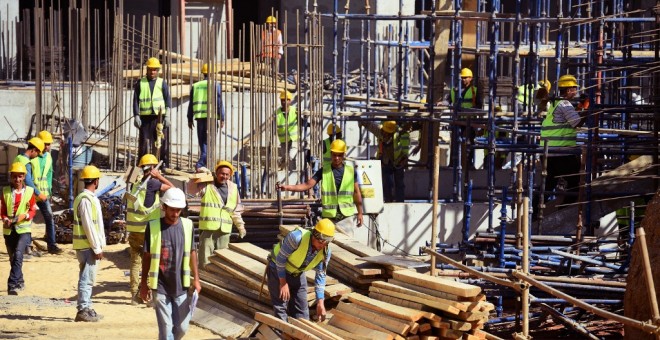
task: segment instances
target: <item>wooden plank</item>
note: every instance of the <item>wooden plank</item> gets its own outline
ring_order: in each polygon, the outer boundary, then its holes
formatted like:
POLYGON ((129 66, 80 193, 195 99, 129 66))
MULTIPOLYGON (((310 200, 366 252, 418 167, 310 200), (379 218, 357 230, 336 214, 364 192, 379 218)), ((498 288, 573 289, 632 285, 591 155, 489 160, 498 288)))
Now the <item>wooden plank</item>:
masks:
POLYGON ((191 322, 196 325, 209 330, 214 333, 224 338, 230 337, 235 338, 240 337, 248 328, 252 327, 252 318, 224 305, 220 304, 206 296, 200 295, 195 312, 192 317, 191 322))
POLYGON ((331 250, 331 261, 335 261, 339 262, 346 267, 352 271, 364 276, 375 275, 380 275, 383 273, 382 268, 377 268, 373 265, 366 262, 362 261, 356 259, 356 255, 334 244, 330 243, 329 246, 331 250))
POLYGON ((400 293, 414 298, 416 302, 426 303, 421 301, 427 301, 439 304, 438 307, 429 305, 429 306, 456 314, 460 311, 467 311, 468 309, 467 305, 463 303, 441 298, 433 296, 410 289, 385 282, 380 281, 372 283, 372 287, 386 289, 384 290, 400 293))
POLYGON ((430 266, 430 264, 425 262, 420 261, 399 256, 389 255, 380 255, 376 256, 361 257, 357 259, 363 261, 370 263, 372 263, 389 266, 394 266, 404 268, 408 268, 412 269, 417 268, 425 268, 430 266))
POLYGON ((264 339, 281 339, 281 337, 276 334, 269 326, 265 324, 261 324, 258 329, 259 333, 262 335, 264 339))
POLYGON ((224 302, 233 306, 236 305, 241 305, 246 307, 253 312, 258 311, 267 313, 272 311, 272 308, 250 299, 244 297, 228 290, 210 283, 203 281, 201 283, 203 289, 207 289, 215 293, 225 299, 224 302))
MULTIPOLYGON (((267 284, 264 284, 262 289, 260 282, 244 275, 239 277, 235 275, 242 275, 241 273, 226 265, 210 257, 210 259, 212 266, 208 266, 209 271, 200 271, 200 277, 204 275, 208 281, 213 281, 213 279, 220 279, 221 276, 230 274, 233 277, 238 281, 244 283, 240 285, 233 284, 226 288, 233 290, 246 296, 249 296, 256 300, 271 301, 267 284), (259 296, 260 291, 261 295, 259 296)), ((221 284, 214 282, 219 285, 221 284)))
POLYGON ((219 249, 214 251, 214 254, 218 256, 223 260, 227 262, 233 266, 240 268, 249 274, 254 278, 260 282, 265 273, 266 265, 249 257, 240 254, 228 248, 224 249, 219 249))
POLYGON ((319 332, 324 334, 324 336, 335 339, 342 339, 342 338, 322 327, 321 328, 321 323, 316 323, 306 319, 300 318, 296 320, 306 325, 308 328, 312 328, 319 332))
POLYGON ((327 285, 326 286, 324 292, 325 297, 327 298, 331 298, 339 296, 340 297, 351 293, 352 292, 352 288, 344 284, 340 283, 337 284, 327 285))
POLYGON ((425 312, 417 310, 403 307, 374 299, 355 293, 352 293, 347 296, 350 301, 375 311, 401 319, 412 321, 416 321, 424 317, 425 312))
POLYGON ((255 320, 263 323, 269 326, 279 330, 287 334, 292 336, 297 339, 306 340, 321 340, 319 337, 315 336, 308 332, 298 327, 288 323, 271 315, 263 313, 255 313, 255 320))
POLYGON ((393 277, 398 280, 422 286, 427 288, 436 289, 463 297, 470 297, 477 296, 481 291, 480 287, 459 282, 451 281, 443 278, 430 276, 407 270, 402 270, 393 272, 393 277))
POLYGON ((445 338, 456 339, 460 339, 462 338, 464 333, 463 332, 450 329, 444 329, 444 328, 440 330, 440 336, 444 337, 445 338))
POLYGON ((408 334, 411 328, 410 321, 406 321, 379 313, 356 304, 352 304, 341 302, 334 311, 340 311, 347 314, 361 319, 368 320, 376 325, 393 332, 404 336, 408 334))
POLYGON ((351 334, 363 336, 376 340, 392 340, 393 336, 388 332, 383 332, 366 327, 354 322, 350 319, 335 314, 330 320, 328 324, 345 330, 351 333, 351 334))
POLYGON ((417 303, 431 307, 448 313, 454 314, 458 314, 461 310, 448 304, 428 299, 421 297, 399 292, 381 288, 372 285, 369 289, 370 292, 376 293, 384 295, 417 303))
POLYGON ((378 300, 389 303, 395 305, 422 311, 420 310, 423 308, 423 304, 407 300, 378 293, 372 291, 369 293, 369 297, 378 300))
POLYGON ((332 317, 338 317, 350 320, 350 321, 359 325, 373 330, 392 335, 396 339, 400 339, 398 338, 404 339, 398 334, 396 334, 389 330, 385 328, 375 324, 372 320, 364 319, 354 316, 350 314, 337 309, 334 309, 332 312, 334 316, 332 317))
POLYGON ((298 319, 293 318, 289 317, 288 322, 295 326, 305 330, 310 333, 318 337, 323 340, 340 340, 342 339, 330 333, 327 333, 323 328, 313 326, 298 319))
POLYGON ((472 329, 472 323, 469 322, 459 321, 448 319, 443 320, 448 323, 449 323, 450 327, 450 329, 452 329, 460 331, 468 331, 472 329))
POLYGON ((353 340, 371 340, 371 338, 355 334, 353 334, 342 329, 328 324, 320 323, 318 325, 323 328, 332 333, 344 339, 353 340))
POLYGON ((440 291, 423 287, 396 279, 388 279, 387 282, 398 286, 406 288, 423 293, 429 295, 441 298, 448 300, 463 302, 468 302, 477 301, 478 297, 482 296, 484 294, 481 294, 476 297, 472 297, 466 298, 440 291))
POLYGON ((230 243, 228 248, 234 251, 245 256, 247 256, 264 264, 267 264, 267 258, 270 253, 269 251, 247 242, 240 243, 230 243))

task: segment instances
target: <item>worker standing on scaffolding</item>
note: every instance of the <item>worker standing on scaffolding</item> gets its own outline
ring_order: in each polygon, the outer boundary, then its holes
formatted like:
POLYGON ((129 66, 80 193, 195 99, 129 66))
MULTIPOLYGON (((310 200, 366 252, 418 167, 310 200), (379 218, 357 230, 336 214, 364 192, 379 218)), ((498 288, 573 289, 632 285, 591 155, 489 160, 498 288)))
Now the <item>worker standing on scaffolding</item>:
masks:
MULTIPOLYGON (((550 152, 547 159, 547 176, 545 180, 545 187, 547 192, 551 192, 556 189, 560 191, 564 190, 571 193, 577 193, 579 184, 580 161, 579 156, 569 153, 561 153, 561 150, 569 151, 577 146, 577 127, 582 126, 585 120, 576 110, 571 102, 578 94, 578 84, 576 78, 572 75, 563 75, 558 79, 559 97, 550 99, 547 115, 542 123, 541 132, 541 145, 547 144, 550 152)), ((574 203, 577 198, 576 194, 565 197, 562 203, 574 203)), ((582 101, 577 108, 581 109, 588 107, 588 99, 582 101)), ((546 199, 551 195, 546 195, 546 199)))
POLYGON ((266 20, 265 24, 266 28, 262 33, 262 44, 260 56, 262 62, 272 67, 276 75, 279 71, 279 61, 281 60, 283 53, 283 43, 282 32, 277 27, 277 19, 273 16, 269 16, 266 20))
POLYGON ((283 170, 288 160, 288 170, 293 171, 296 169, 296 163, 298 151, 298 147, 297 142, 299 137, 298 130, 298 116, 296 106, 291 105, 292 95, 289 91, 283 90, 280 95, 280 99, 281 107, 276 110, 276 125, 278 138, 280 143, 278 165, 283 170))
POLYGON ((302 192, 308 190, 321 181, 321 191, 322 217, 330 219, 341 232, 350 236, 354 234, 355 228, 361 226, 363 221, 362 198, 357 180, 358 176, 353 166, 344 163, 346 151, 346 145, 343 140, 337 139, 330 144, 331 158, 331 162, 323 165, 309 180, 304 183, 293 185, 283 185, 277 182, 277 189, 285 191, 302 192))
POLYGON ((148 59, 146 65, 147 69, 146 76, 137 81, 134 88, 133 106, 134 122, 134 126, 139 129, 138 159, 149 153, 156 155, 163 163, 161 169, 169 167, 169 135, 171 99, 168 86, 165 80, 157 76, 161 67, 160 61, 153 57, 148 59))
MULTIPOLYGON (((468 109, 475 108, 479 109, 482 107, 481 96, 476 86, 472 84, 473 74, 469 68, 463 68, 460 73, 461 83, 462 84, 460 108, 468 109)), ((472 144, 474 143, 475 131, 469 126, 459 129, 459 134, 465 134, 464 138, 472 144)), ((450 103, 455 104, 457 100, 456 95, 457 89, 452 88, 450 92, 450 103)), ((474 167, 474 150, 470 149, 468 154, 469 156, 467 160, 473 169, 474 167)))
MULTIPOLYGON (((195 166, 196 172, 211 172, 206 168, 207 162, 207 147, 208 133, 207 129, 208 93, 208 78, 209 68, 208 64, 203 64, 201 72, 205 78, 193 84, 190 93, 190 101, 187 116, 189 129, 194 128, 194 121, 197 121, 197 135, 200 152, 200 157, 195 166)), ((217 118, 220 122, 220 128, 224 128, 225 114, 221 94, 222 91, 221 84, 217 81, 215 90, 216 106, 216 114, 217 118)))

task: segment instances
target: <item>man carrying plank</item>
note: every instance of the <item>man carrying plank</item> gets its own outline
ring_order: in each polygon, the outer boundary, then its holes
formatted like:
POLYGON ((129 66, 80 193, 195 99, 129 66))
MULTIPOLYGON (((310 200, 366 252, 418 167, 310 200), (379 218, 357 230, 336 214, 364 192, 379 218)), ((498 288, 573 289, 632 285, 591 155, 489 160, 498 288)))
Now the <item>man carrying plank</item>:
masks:
POLYGON ((333 239, 335 232, 335 224, 328 219, 323 219, 318 222, 313 230, 296 229, 288 233, 280 243, 276 244, 269 258, 267 271, 268 279, 268 285, 275 316, 282 320, 287 321, 287 317, 309 319, 309 311, 307 299, 307 284, 304 272, 310 269, 316 270, 315 283, 315 293, 317 301, 316 314, 319 320, 324 320, 326 313, 324 302, 324 294, 326 279, 326 272, 331 255, 328 245, 333 239))

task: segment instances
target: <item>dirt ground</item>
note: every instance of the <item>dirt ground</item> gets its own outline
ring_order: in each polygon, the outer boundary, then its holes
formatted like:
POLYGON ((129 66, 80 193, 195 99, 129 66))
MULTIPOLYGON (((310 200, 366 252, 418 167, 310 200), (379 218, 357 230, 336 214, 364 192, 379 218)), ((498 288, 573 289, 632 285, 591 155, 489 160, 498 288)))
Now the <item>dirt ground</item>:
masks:
MULTIPOLYGON (((10 268, 4 240, 0 244, 0 314, 0 339, 7 339, 149 339, 157 338, 158 330, 155 313, 150 307, 130 305, 129 280, 128 274, 129 264, 128 244, 119 244, 108 246, 105 253, 106 258, 101 263, 92 297, 93 308, 105 318, 97 323, 74 322, 76 311, 78 264, 71 244, 60 245, 66 251, 60 255, 52 255, 45 253, 40 257, 35 256, 24 261, 23 269, 26 287, 18 296, 8 296, 6 284, 10 268)), ((218 339, 217 335, 191 324, 186 339, 218 339)), ((43 240, 44 224, 34 224, 32 230, 33 238, 43 240)))

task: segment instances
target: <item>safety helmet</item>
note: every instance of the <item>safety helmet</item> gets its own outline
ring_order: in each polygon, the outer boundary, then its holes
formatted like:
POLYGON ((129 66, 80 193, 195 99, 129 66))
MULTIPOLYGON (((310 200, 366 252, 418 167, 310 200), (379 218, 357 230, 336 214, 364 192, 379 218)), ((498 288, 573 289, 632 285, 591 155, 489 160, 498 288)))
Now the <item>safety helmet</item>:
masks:
POLYGON ((280 94, 280 100, 285 100, 283 99, 291 100, 292 98, 292 94, 287 90, 283 90, 280 94))
POLYGON ((277 19, 273 16, 268 16, 266 20, 266 24, 275 24, 277 23, 277 19))
POLYGON ((316 225, 314 229, 314 235, 315 237, 324 241, 330 241, 334 238, 335 232, 335 225, 330 219, 324 218, 319 221, 316 225))
POLYGON ((38 149, 40 153, 42 153, 45 147, 44 143, 42 139, 38 137, 34 137, 28 140, 28 144, 30 145, 30 144, 34 146, 38 149))
POLYGON ((332 123, 330 123, 327 128, 327 134, 331 136, 333 133, 338 134, 342 133, 342 130, 340 126, 332 123))
POLYGON ((460 73, 460 77, 462 78, 469 77, 473 77, 473 75, 472 71, 468 68, 463 68, 460 73))
POLYGON ((160 60, 154 57, 152 57, 148 59, 146 64, 147 68, 161 68, 160 60))
POLYGON ((12 164, 10 169, 10 173, 19 173, 26 174, 27 172, 25 165, 19 162, 16 162, 12 164))
POLYGON ((336 139, 331 143, 330 147, 330 151, 332 152, 339 153, 345 153, 346 151, 346 145, 344 141, 340 139, 336 139))
POLYGON ((82 170, 80 178, 83 179, 96 179, 101 177, 101 174, 98 168, 92 165, 87 165, 82 170))
POLYGON ((382 125, 382 130, 387 133, 393 133, 396 131, 397 125, 395 121, 385 121, 382 125))
POLYGON ((174 187, 167 189, 163 195, 161 199, 160 198, 161 202, 169 207, 174 208, 182 209, 186 207, 186 198, 184 193, 181 189, 174 187))
POLYGON ((51 133, 45 130, 41 131, 40 131, 37 136, 38 137, 45 143, 43 144, 52 144, 53 142, 53 138, 51 133))
POLYGON ((146 165, 157 165, 158 163, 158 161, 156 157, 152 154, 144 154, 140 159, 138 166, 142 167, 146 165))
POLYGON ((205 63, 205 65, 204 63, 201 69, 201 73, 204 74, 208 74, 208 64, 205 63))
POLYGON ((231 173, 230 175, 233 175, 233 173, 235 170, 233 166, 229 161, 224 160, 220 160, 218 161, 217 161, 214 168, 214 172, 218 172, 216 171, 221 167, 226 167, 230 169, 231 173))
POLYGON ((538 84, 541 87, 545 87, 545 88, 547 91, 549 93, 551 89, 551 82, 546 79, 544 80, 540 80, 538 84))
POLYGON ((563 88, 578 87, 577 79, 572 75, 568 74, 560 77, 558 81, 558 86, 559 88, 563 88))

